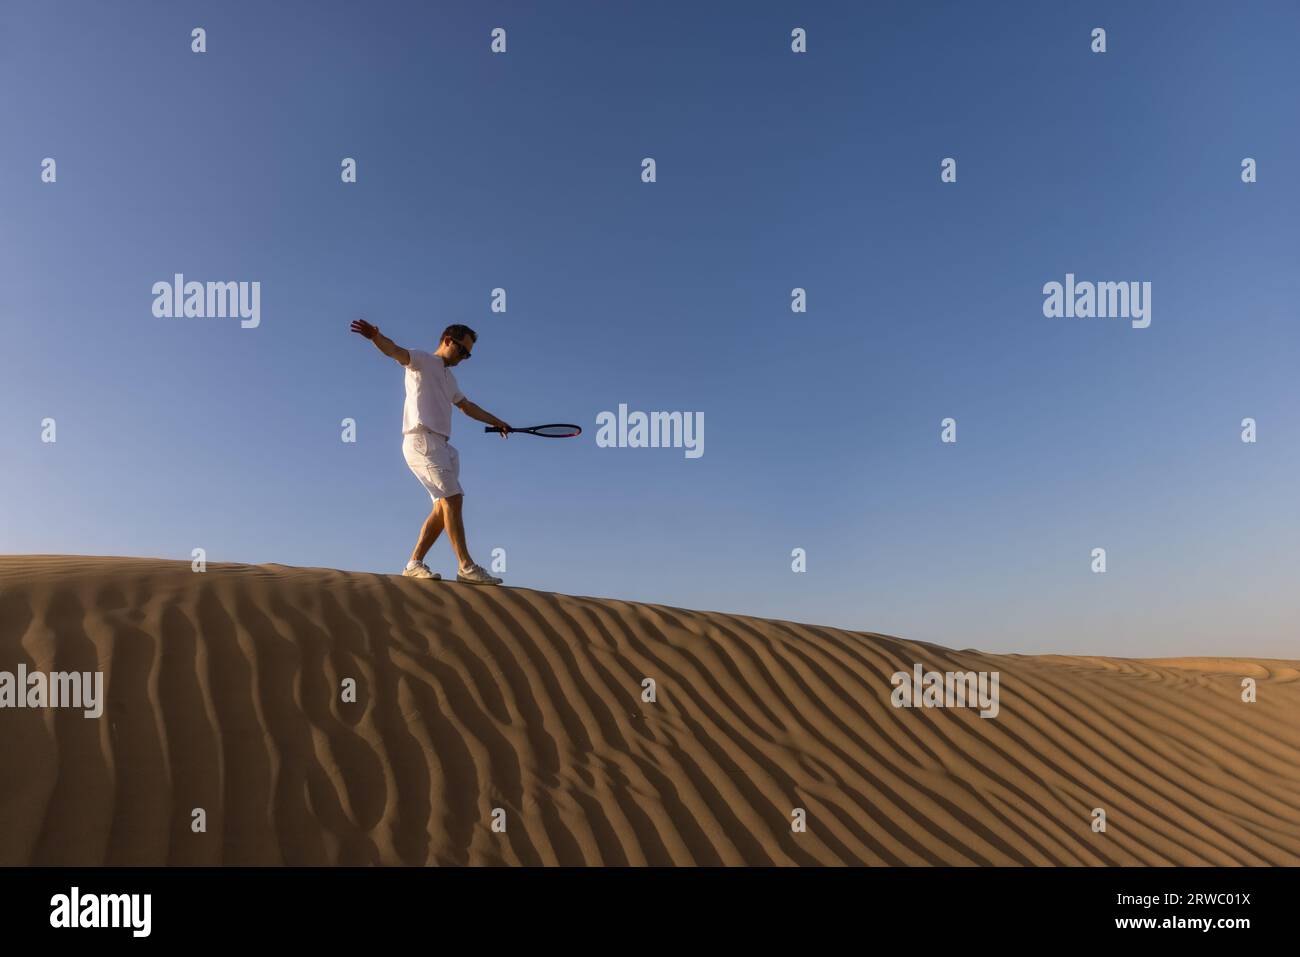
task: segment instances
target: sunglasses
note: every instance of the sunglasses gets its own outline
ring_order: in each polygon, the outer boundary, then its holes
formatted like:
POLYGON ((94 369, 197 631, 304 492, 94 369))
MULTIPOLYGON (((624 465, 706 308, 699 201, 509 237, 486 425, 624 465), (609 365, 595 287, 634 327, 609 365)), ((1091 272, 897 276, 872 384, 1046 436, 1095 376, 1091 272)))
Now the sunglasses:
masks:
POLYGON ((467 360, 472 357, 471 352, 459 342, 452 338, 451 341, 457 348, 462 360, 467 360))

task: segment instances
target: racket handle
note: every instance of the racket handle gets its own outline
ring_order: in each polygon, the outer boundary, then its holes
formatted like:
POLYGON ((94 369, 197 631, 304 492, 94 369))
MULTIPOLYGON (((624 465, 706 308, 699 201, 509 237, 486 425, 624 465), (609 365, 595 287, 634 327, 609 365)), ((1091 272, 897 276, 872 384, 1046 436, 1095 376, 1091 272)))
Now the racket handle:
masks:
MULTIPOLYGON (((484 429, 485 433, 501 432, 502 430, 500 428, 492 426, 486 426, 484 429)), ((514 431, 513 429, 508 431, 514 431)))

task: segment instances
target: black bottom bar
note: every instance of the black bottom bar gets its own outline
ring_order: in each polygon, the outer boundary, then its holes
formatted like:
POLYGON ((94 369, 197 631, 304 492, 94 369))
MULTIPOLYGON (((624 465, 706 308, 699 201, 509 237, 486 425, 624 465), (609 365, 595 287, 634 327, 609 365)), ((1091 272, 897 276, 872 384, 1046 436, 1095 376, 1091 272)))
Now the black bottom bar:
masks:
POLYGON ((958 946, 1017 940, 1121 938, 1159 942, 1195 936, 1229 945, 1293 929, 1295 869, 668 869, 96 869, 34 868, 0 870, 0 914, 7 941, 76 936, 77 943, 255 944, 268 939, 292 941, 296 945, 418 941, 463 949, 474 941, 493 949, 513 940, 528 946, 588 942, 592 948, 681 944, 716 937, 767 945, 786 938, 816 950, 824 933, 848 934, 862 943, 958 946), (134 935, 144 927, 144 897, 107 899, 103 896, 148 894, 148 937, 134 935), (118 927, 51 926, 52 919, 63 924, 117 920, 118 927))

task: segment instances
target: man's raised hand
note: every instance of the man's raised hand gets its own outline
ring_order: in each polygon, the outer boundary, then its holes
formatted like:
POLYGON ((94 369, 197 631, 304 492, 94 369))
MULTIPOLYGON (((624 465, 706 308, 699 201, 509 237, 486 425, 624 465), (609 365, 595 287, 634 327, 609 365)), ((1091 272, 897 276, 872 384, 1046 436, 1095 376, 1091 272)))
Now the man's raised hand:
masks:
POLYGON ((351 331, 368 339, 385 355, 395 360, 403 366, 408 366, 411 360, 409 351, 395 344, 381 333, 378 327, 362 319, 351 321, 351 331))

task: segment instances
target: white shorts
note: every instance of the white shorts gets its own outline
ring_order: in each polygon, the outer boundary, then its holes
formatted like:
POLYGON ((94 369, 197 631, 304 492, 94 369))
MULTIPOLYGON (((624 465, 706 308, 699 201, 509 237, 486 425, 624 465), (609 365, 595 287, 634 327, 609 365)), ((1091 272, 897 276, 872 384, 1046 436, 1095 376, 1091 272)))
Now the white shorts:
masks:
POLYGON ((403 443, 403 453, 408 466, 428 491, 435 504, 441 498, 463 493, 459 481, 459 452, 449 443, 448 439, 439 433, 427 432, 405 433, 403 443))

